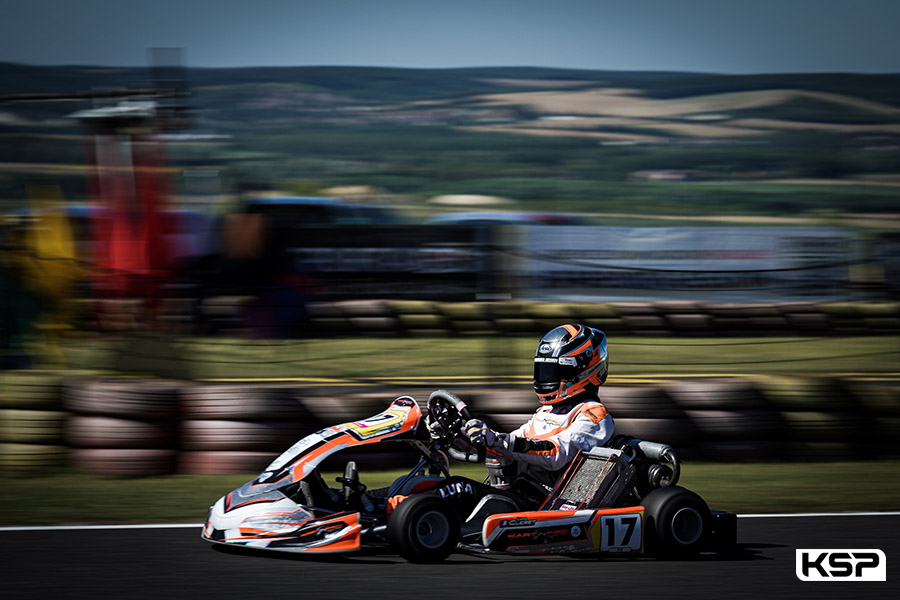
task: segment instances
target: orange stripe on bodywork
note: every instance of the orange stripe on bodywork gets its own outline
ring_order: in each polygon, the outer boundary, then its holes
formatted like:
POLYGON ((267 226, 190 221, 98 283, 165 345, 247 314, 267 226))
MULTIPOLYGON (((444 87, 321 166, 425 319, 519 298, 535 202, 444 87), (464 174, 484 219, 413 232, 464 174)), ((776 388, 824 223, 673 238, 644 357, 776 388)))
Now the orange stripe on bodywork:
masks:
POLYGON ((347 532, 339 538, 327 544, 319 545, 305 550, 305 552, 315 553, 320 552, 343 552, 357 550, 361 547, 361 539, 360 535, 361 527, 358 523, 349 528, 347 532))
POLYGON ((359 513, 350 513, 328 520, 323 520, 316 524, 320 527, 326 527, 330 525, 341 524, 345 525, 348 529, 340 537, 328 543, 319 545, 303 550, 305 552, 317 553, 318 552, 342 552, 360 549, 361 543, 360 535, 361 531, 361 526, 359 523, 359 513))
MULTIPOLYGON (((325 444, 303 458, 302 464, 312 462, 318 456, 329 453, 334 447, 343 444, 351 446, 359 444, 352 436, 344 434, 330 440, 325 444)), ((306 475, 303 469, 294 468, 292 471, 292 482, 301 481, 306 475)), ((296 466, 302 466, 301 463, 296 466)))

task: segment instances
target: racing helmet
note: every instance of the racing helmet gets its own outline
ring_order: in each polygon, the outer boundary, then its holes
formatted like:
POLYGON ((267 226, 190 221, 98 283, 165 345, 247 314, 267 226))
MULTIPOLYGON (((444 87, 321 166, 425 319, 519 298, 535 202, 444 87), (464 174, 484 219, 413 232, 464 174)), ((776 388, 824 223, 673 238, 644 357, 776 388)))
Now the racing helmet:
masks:
POLYGON ((566 324, 555 328, 541 338, 534 357, 534 389, 541 404, 549 405, 562 403, 588 392, 592 392, 606 381, 608 373, 608 357, 606 337, 602 331, 579 324, 566 324))

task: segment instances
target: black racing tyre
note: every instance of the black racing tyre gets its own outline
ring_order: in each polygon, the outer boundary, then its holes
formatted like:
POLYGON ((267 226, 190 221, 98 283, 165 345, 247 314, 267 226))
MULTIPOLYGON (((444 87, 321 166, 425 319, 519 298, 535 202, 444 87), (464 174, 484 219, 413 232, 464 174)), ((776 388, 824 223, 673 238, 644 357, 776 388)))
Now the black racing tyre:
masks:
POLYGON ((182 420, 179 426, 179 442, 182 450, 213 451, 281 451, 289 447, 296 441, 315 430, 308 425, 297 421, 240 421, 218 420, 182 420))
POLYGON ((67 464, 67 457, 69 449, 63 446, 14 443, 0 443, 0 475, 21 477, 46 475, 48 471, 54 471, 67 464))
MULTIPOLYGON (((493 390, 476 396, 473 402, 476 412, 480 414, 493 413, 505 413, 526 414, 530 417, 538 405, 535 393, 531 390, 493 390)), ((525 421, 519 421, 518 425, 525 421)))
POLYGON ((747 379, 731 379, 727 380, 688 381, 671 382, 663 386, 665 392, 681 409, 710 410, 765 409, 769 407, 766 399, 759 390, 755 381, 747 379))
POLYGON ((177 473, 183 475, 216 475, 257 474, 270 464, 280 455, 276 452, 242 451, 190 451, 179 453, 177 459, 177 473))
POLYGON ((697 439, 697 429, 691 420, 686 418, 618 418, 613 412, 616 434, 622 434, 644 440, 665 443, 678 448, 693 446, 697 439))
POLYGON ((710 511, 705 501, 695 493, 677 486, 666 488, 658 488, 652 491, 643 498, 642 503, 645 509, 645 541, 648 553, 665 558, 688 558, 697 554, 705 544, 710 522, 710 511))
POLYGON ((0 407, 30 410, 59 410, 61 406, 61 392, 63 376, 59 372, 35 370, 27 371, 6 371, 0 374, 0 407))
POLYGON ((181 419, 244 420, 278 419, 307 420, 311 418, 310 413, 291 389, 286 388, 248 384, 236 385, 208 384, 196 384, 190 386, 186 386, 181 390, 180 413, 181 419))
POLYGON ((638 385, 622 386, 604 385, 599 388, 598 397, 600 401, 614 418, 652 418, 663 419, 684 417, 684 413, 665 392, 661 387, 648 385, 638 385))
POLYGON ((76 468, 88 473, 107 476, 122 477, 158 476, 174 474, 177 451, 166 449, 88 449, 78 448, 71 450, 72 462, 76 468))
POLYGON ((176 423, 170 420, 156 421, 143 421, 110 417, 71 415, 66 423, 65 438, 69 445, 76 448, 167 449, 176 447, 176 423))
POLYGON ((699 438, 705 441, 735 441, 776 438, 784 431, 784 422, 776 412, 768 410, 756 409, 714 410, 688 410, 684 411, 699 432, 699 438))
POLYGON ((11 409, 0 409, 0 442, 9 443, 49 444, 62 445, 63 433, 65 423, 68 413, 60 411, 28 410, 11 409))
POLYGON ((404 500, 390 516, 387 526, 387 538, 392 547, 396 549, 401 556, 410 562, 417 563, 435 563, 444 560, 455 548, 460 536, 459 518, 453 508, 446 502, 435 496, 427 495, 417 495, 404 500))
POLYGON ((110 376, 78 380, 77 385, 67 385, 63 399, 65 407, 72 412, 82 414, 152 420, 174 419, 178 417, 179 389, 183 384, 172 381, 110 376))

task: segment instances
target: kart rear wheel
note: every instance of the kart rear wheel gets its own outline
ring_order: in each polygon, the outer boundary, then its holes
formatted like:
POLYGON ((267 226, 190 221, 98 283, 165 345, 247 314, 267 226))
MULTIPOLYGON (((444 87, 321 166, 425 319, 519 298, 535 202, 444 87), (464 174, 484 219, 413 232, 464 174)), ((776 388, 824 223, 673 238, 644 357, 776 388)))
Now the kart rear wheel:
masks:
POLYGON ((387 524, 387 539, 403 558, 413 563, 431 563, 443 561, 455 549, 460 537, 460 528, 459 519, 454 509, 446 502, 434 496, 428 495, 417 495, 404 500, 391 515, 387 524))
POLYGON ((677 486, 655 489, 643 498, 642 503, 645 509, 646 525, 645 538, 648 550, 651 554, 668 558, 686 558, 697 554, 705 544, 710 522, 710 511, 706 503, 698 494, 677 486))

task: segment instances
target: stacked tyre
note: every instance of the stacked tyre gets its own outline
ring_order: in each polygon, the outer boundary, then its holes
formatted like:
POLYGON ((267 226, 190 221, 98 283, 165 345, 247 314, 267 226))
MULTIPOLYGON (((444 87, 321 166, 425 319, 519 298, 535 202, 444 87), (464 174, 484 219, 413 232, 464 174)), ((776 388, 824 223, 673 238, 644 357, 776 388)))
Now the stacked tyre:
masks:
POLYGON ((489 390, 476 395, 473 401, 473 412, 493 429, 503 432, 510 432, 529 420, 539 405, 533 390, 489 390))
POLYGON ((864 456, 868 451, 866 445, 858 442, 876 431, 876 422, 860 405, 841 380, 821 377, 785 376, 769 376, 760 381, 760 389, 785 423, 785 441, 793 458, 821 460, 845 460, 864 456))
POLYGON ((663 388, 692 422, 697 431, 697 455, 706 458, 720 460, 751 460, 784 457, 787 450, 782 440, 784 435, 784 424, 777 412, 771 410, 766 399, 759 391, 753 381, 731 379, 725 380, 691 381, 672 382, 663 388))
POLYGON ((63 432, 66 414, 61 408, 60 388, 62 377, 58 372, 36 371, 12 371, 4 373, 0 379, 0 472, 4 475, 23 476, 43 474, 49 469, 57 468, 65 464, 67 451, 63 441, 63 432))
POLYGON ((178 460, 178 473, 195 475, 257 473, 298 440, 319 428, 318 424, 292 389, 272 386, 197 384, 183 388, 179 430, 181 449, 178 460))
POLYGON ((66 427, 66 439, 72 449, 72 461, 77 468, 92 474, 127 477, 168 475, 174 473, 177 453, 177 420, 180 383, 170 381, 120 377, 103 377, 99 378, 78 378, 68 381, 64 393, 65 404, 72 414, 66 427))
POLYGON ((668 444, 679 450, 690 448, 695 442, 697 433, 694 424, 661 387, 649 385, 619 386, 604 385, 598 389, 599 398, 615 421, 615 433, 668 444))

